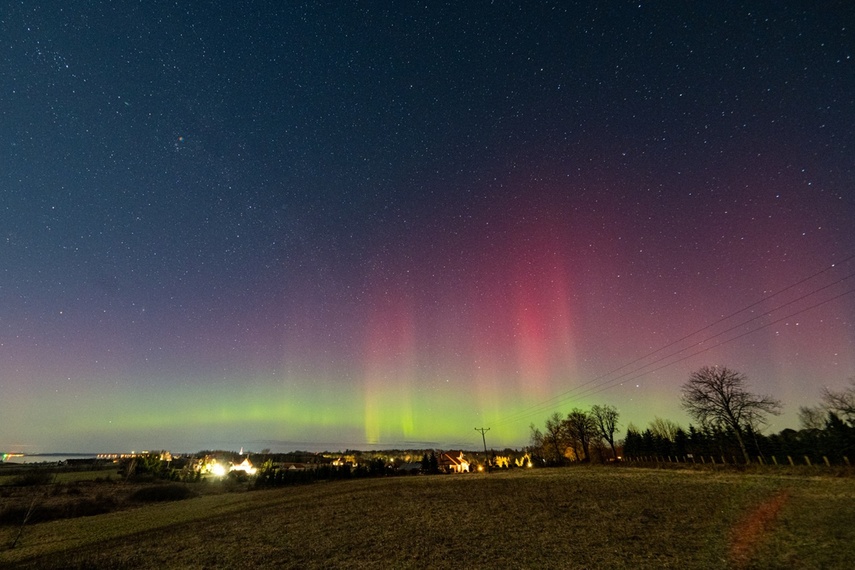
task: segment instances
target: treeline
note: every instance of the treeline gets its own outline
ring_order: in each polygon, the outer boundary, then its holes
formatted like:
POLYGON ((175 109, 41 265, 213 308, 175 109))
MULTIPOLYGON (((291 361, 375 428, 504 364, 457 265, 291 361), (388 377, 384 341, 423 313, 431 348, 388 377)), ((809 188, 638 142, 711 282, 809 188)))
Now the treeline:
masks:
MULTIPOLYGON (((815 463, 820 463, 827 459, 832 463, 842 465, 855 460, 855 427, 846 424, 835 413, 829 413, 823 428, 786 429, 776 434, 766 435, 754 431, 750 426, 746 428, 746 445, 748 449, 750 462, 763 463, 787 463, 792 459, 798 463, 804 463, 804 457, 815 463)), ((653 426, 641 431, 633 427, 628 428, 623 443, 623 457, 634 460, 667 460, 672 458, 679 461, 744 463, 745 459, 739 444, 733 432, 718 428, 698 429, 691 425, 685 430, 679 426, 669 435, 653 426)))
POLYGON ((255 486, 260 488, 267 487, 277 487, 307 484, 319 481, 329 481, 382 476, 395 473, 388 469, 386 463, 380 459, 374 459, 364 464, 360 464, 354 467, 347 465, 337 465, 326 464, 304 469, 291 469, 279 467, 270 461, 265 462, 259 470, 255 477, 255 486))
POLYGON ((577 461, 583 462, 615 460, 618 456, 617 445, 615 438, 619 415, 615 407, 607 405, 595 405, 590 410, 574 409, 564 418, 557 411, 547 419, 544 431, 531 424, 530 445, 529 452, 535 465, 562 465, 568 462, 577 461))
POLYGON ((589 410, 574 409, 564 418, 557 412, 547 419, 544 430, 531 425, 531 453, 539 465, 560 465, 570 462, 611 461, 621 457, 634 460, 721 461, 732 463, 786 463, 823 462, 848 465, 855 461, 855 379, 842 391, 824 390, 818 406, 800 408, 801 430, 787 429, 771 436, 760 433, 767 415, 780 413, 781 403, 774 398, 755 394, 747 389, 747 379, 743 374, 724 367, 702 367, 681 388, 681 405, 701 427, 690 425, 687 430, 667 419, 655 418, 643 431, 630 424, 623 441, 616 445, 613 437, 617 428, 618 412, 613 406, 594 406, 589 410))
POLYGON ((140 481, 163 480, 188 483, 201 481, 201 473, 193 467, 193 462, 188 458, 183 458, 179 460, 169 461, 164 460, 159 453, 150 453, 120 460, 118 474, 122 479, 140 481))

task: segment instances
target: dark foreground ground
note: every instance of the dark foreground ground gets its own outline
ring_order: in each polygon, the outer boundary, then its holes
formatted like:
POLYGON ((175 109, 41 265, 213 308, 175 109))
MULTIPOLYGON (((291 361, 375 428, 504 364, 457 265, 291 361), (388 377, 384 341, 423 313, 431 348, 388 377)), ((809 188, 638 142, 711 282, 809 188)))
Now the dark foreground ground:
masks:
POLYGON ((23 498, 16 493, 30 492, 36 501, 59 497, 75 485, 74 500, 115 494, 113 512, 42 522, 0 525, 0 568, 14 568, 332 568, 855 568, 855 477, 845 472, 820 475, 812 471, 739 472, 709 469, 647 469, 604 466, 589 466, 559 469, 517 470, 487 474, 400 477, 329 482, 267 490, 202 483, 188 484, 186 492, 172 490, 174 500, 154 503, 127 498, 139 490, 114 481, 53 483, 50 489, 0 489, 0 511, 23 498))

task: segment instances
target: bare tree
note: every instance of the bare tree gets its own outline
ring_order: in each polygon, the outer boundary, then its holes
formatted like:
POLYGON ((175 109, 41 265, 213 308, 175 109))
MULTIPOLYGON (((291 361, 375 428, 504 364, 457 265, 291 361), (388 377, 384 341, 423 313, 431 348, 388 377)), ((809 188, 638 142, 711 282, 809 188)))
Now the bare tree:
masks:
POLYGON ((662 438, 671 442, 675 441, 679 430, 681 429, 680 425, 673 421, 655 416, 653 420, 649 424, 649 428, 652 434, 662 438))
POLYGON ((529 427, 530 429, 530 446, 534 448, 542 448, 544 444, 544 437, 540 429, 536 427, 534 423, 531 423, 529 427))
POLYGON ((828 388, 824 389, 822 402, 824 407, 830 412, 834 413, 841 419, 855 427, 855 378, 849 380, 850 385, 839 392, 830 390, 828 388))
POLYGON ((702 368, 692 374, 688 382, 682 386, 681 403, 684 409, 704 426, 721 428, 732 431, 735 436, 746 461, 751 462, 744 440, 745 431, 750 428, 754 432, 765 420, 765 415, 770 414, 776 415, 780 413, 781 403, 768 396, 755 395, 747 390, 747 376, 727 368, 715 366, 702 368))
MULTIPOLYGON (((581 457, 578 458, 583 461, 590 461, 590 444, 598 435, 596 423, 592 415, 582 410, 575 409, 568 414, 566 421, 565 419, 568 434, 571 440, 581 448, 581 457)), ((577 457, 579 455, 577 449, 577 457)))
POLYGON ((811 407, 801 406, 798 414, 800 423, 803 429, 810 430, 822 430, 825 425, 825 420, 827 416, 827 411, 821 406, 811 407))
POLYGON ((543 435, 543 439, 546 447, 550 447, 553 454, 553 460, 555 464, 559 464, 563 463, 564 455, 563 453, 566 446, 565 427, 559 412, 555 412, 546 420, 546 431, 543 435))
POLYGON ((606 405, 603 406, 595 405, 591 409, 591 414, 595 422, 597 430, 601 438, 605 440, 610 445, 615 461, 617 458, 614 435, 617 429, 619 415, 617 410, 614 406, 606 405))
POLYGON ((544 437, 540 429, 536 427, 533 422, 530 426, 530 445, 529 450, 534 454, 541 457, 545 456, 546 452, 544 437))

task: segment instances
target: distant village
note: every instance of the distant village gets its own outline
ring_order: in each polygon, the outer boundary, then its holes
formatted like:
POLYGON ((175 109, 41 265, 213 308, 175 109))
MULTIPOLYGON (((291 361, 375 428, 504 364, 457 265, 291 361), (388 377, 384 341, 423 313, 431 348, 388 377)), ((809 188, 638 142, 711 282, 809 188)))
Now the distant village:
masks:
MULTIPOLYGON (((167 450, 98 454, 94 457, 64 458, 53 462, 60 466, 76 469, 100 469, 112 464, 116 465, 118 476, 130 476, 157 472, 160 476, 169 473, 173 479, 184 480, 233 477, 244 478, 257 475, 261 472, 303 472, 322 469, 346 472, 370 471, 373 475, 454 474, 474 473, 494 469, 527 468, 535 467, 531 457, 526 451, 507 449, 500 452, 492 451, 486 454, 472 451, 412 450, 321 452, 296 451, 285 453, 272 453, 267 449, 257 452, 245 452, 242 448, 239 452, 218 450, 187 454, 173 453, 167 450)), ((26 458, 24 454, 5 454, 3 460, 11 463, 26 458)))
POLYGON ((394 450, 378 452, 366 452, 356 451, 315 453, 303 451, 283 453, 272 453, 266 449, 258 453, 238 451, 204 451, 193 454, 179 454, 168 451, 151 452, 111 453, 98 454, 95 458, 66 459, 63 463, 68 466, 93 466, 114 463, 124 466, 125 471, 145 471, 147 462, 154 458, 184 478, 190 475, 205 477, 249 476, 257 474, 260 469, 287 471, 304 471, 326 467, 355 470, 370 464, 376 468, 380 463, 387 474, 402 475, 424 473, 475 473, 491 469, 530 468, 534 466, 528 453, 511 449, 487 454, 469 451, 411 450, 394 450))

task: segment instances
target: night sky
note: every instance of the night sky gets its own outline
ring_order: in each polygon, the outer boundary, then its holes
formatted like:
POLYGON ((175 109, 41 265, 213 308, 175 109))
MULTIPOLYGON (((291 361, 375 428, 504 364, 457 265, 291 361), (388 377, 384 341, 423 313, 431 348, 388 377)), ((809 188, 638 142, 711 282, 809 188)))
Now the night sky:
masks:
POLYGON ((0 451, 123 451, 135 449, 366 449, 400 447, 479 448, 484 426, 489 447, 525 446, 531 422, 541 426, 550 413, 611 403, 621 412, 621 435, 629 421, 642 428, 657 415, 687 426, 690 420, 679 407, 679 388, 700 366, 722 364, 747 374, 752 389, 782 399, 785 411, 765 431, 798 428, 797 407, 819 403, 822 387, 842 388, 855 373, 855 14, 847 1, 738 3, 602 2, 6 2, 0 18, 0 451))

